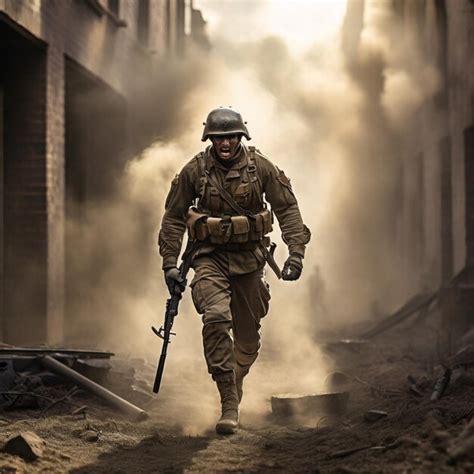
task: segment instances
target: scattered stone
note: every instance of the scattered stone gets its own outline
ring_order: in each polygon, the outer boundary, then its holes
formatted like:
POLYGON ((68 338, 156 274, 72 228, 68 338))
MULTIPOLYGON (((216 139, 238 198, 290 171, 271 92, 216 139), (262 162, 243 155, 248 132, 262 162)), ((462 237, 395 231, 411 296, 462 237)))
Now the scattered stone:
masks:
POLYGON ((412 384, 410 384, 409 387, 410 392, 414 395, 421 398, 423 397, 423 393, 418 389, 416 385, 412 384))
POLYGON ((450 447, 448 451, 450 456, 450 461, 454 463, 462 459, 474 460, 474 419, 468 423, 464 429, 457 438, 453 440, 450 447))
POLYGON ((453 356, 452 361, 454 368, 461 367, 467 367, 474 366, 474 342, 463 347, 453 356))
POLYGON ((425 459, 431 461, 436 461, 438 458, 439 454, 434 450, 427 452, 425 456, 425 459))
POLYGON ((415 377, 409 374, 407 377, 407 380, 409 384, 417 385, 417 381, 415 377))
POLYGON ((25 431, 8 439, 3 447, 3 451, 9 454, 18 456, 25 460, 30 462, 42 457, 45 445, 45 441, 33 432, 29 431, 25 431))
POLYGON ((387 445, 392 444, 400 440, 395 436, 393 435, 389 435, 384 438, 384 444, 387 445))
POLYGON ((82 432, 81 431, 80 437, 83 441, 90 442, 97 442, 99 439, 99 433, 95 431, 91 430, 86 430, 82 432))
POLYGON ((412 375, 408 375, 407 377, 408 387, 410 392, 414 395, 418 397, 423 397, 423 394, 418 387, 418 384, 416 379, 412 375))
POLYGON ((451 436, 448 432, 440 430, 437 430, 433 432, 432 443, 436 450, 440 452, 446 452, 448 443, 451 440, 451 436))
POLYGON ((418 440, 412 437, 408 436, 404 436, 399 439, 399 442, 400 440, 402 446, 409 448, 417 448, 422 444, 418 440))
POLYGON ((263 449, 269 450, 278 448, 278 444, 272 441, 266 441, 263 446, 265 448, 263 449))
POLYGON ((380 410, 369 410, 364 413, 364 420, 370 422, 374 422, 382 418, 388 417, 388 413, 384 411, 380 410))
POLYGON ((446 368, 441 376, 437 379, 433 392, 431 396, 431 401, 435 401, 440 399, 443 395, 446 389, 449 384, 451 377, 451 369, 447 368, 446 368))

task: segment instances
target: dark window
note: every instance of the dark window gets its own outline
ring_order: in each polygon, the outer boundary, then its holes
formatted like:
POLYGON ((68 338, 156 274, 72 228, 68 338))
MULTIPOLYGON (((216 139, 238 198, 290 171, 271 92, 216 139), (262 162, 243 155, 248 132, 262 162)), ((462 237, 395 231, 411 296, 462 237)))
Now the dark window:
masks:
POLYGON ((109 11, 118 17, 119 15, 119 0, 108 0, 107 4, 108 8, 109 11))
POLYGON ((464 130, 465 166, 465 187, 466 219, 466 235, 467 261, 468 265, 472 267, 474 266, 474 183, 474 125, 464 130))
POLYGON ((138 0, 138 15, 137 19, 138 33, 138 38, 140 42, 144 45, 148 45, 149 35, 149 0, 138 0))

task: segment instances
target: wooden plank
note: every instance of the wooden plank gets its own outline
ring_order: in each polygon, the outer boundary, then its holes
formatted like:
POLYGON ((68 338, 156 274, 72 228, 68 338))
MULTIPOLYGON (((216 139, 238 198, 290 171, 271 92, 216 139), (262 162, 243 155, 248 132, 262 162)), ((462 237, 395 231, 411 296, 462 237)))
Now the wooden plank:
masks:
POLYGON ((35 356, 52 355, 58 354, 83 358, 109 358, 115 355, 113 352, 99 351, 80 350, 72 349, 56 349, 34 348, 10 347, 0 347, 0 355, 31 355, 35 356))

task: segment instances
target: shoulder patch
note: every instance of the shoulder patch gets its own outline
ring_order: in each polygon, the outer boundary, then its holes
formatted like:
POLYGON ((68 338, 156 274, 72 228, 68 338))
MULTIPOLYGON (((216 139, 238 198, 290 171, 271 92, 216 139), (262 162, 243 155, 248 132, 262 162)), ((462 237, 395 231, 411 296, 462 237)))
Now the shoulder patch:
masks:
POLYGON ((282 170, 280 170, 277 168, 278 169, 278 173, 277 180, 284 186, 291 190, 291 182, 290 180, 285 174, 282 170))
POLYGON ((178 184, 179 180, 179 174, 176 174, 171 183, 173 185, 171 186, 176 186, 178 184))

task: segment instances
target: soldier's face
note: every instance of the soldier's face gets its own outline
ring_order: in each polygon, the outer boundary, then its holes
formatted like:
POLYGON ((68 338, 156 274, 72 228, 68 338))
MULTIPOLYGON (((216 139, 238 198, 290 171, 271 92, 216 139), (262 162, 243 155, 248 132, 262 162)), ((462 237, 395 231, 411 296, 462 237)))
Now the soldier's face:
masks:
POLYGON ((239 148, 239 145, 241 141, 241 135, 225 135, 223 136, 215 136, 211 138, 214 148, 218 156, 222 160, 228 160, 233 158, 236 154, 239 148))

